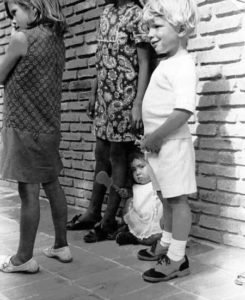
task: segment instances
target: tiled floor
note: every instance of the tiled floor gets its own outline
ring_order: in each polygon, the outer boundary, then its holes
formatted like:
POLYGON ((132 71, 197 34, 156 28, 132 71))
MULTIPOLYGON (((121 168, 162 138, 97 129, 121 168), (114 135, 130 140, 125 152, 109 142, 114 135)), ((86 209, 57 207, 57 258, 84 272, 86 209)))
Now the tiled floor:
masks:
MULTIPOLYGON (((119 246, 113 241, 107 241, 94 244, 87 244, 83 242, 83 236, 86 232, 79 231, 75 232, 67 232, 74 258, 73 262, 69 264, 63 264, 55 260, 49 259, 42 255, 42 249, 53 243, 53 230, 49 207, 46 201, 41 200, 41 220, 35 248, 35 258, 41 266, 41 272, 34 275, 8 274, 0 272, 0 300, 45 300, 96 300, 100 299, 123 300, 239 300, 245 300, 245 287, 235 285, 234 280, 238 272, 245 271, 245 251, 240 249, 221 247, 216 245, 190 241, 188 251, 191 267, 191 275, 180 279, 175 279, 166 283, 149 284, 142 280, 141 273, 151 267, 152 263, 139 261, 136 256, 137 252, 142 246, 119 246)), ((19 205, 18 195, 16 190, 0 186, 0 254, 13 254, 18 244, 18 231, 19 205)), ((75 209, 69 209, 69 218, 75 213, 75 209)))

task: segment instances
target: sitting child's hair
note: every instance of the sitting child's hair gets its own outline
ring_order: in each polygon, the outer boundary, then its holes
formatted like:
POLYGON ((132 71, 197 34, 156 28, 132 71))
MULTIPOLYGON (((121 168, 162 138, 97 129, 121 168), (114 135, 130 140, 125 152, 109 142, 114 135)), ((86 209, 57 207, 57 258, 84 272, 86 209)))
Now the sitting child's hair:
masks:
POLYGON ((139 184, 145 184, 151 181, 147 167, 148 164, 143 153, 139 151, 134 151, 136 152, 132 152, 129 156, 129 164, 132 176, 133 182, 139 184), (140 179, 137 174, 137 169, 141 169, 141 173, 142 172, 140 179), (143 174, 143 178, 142 176, 143 174))
MULTIPOLYGON (((35 9, 36 13, 36 18, 33 22, 29 24, 29 27, 33 27, 42 24, 42 25, 50 27, 58 36, 62 36, 66 32, 68 27, 61 9, 61 6, 58 0, 11 0, 11 1, 27 10, 31 7, 35 9)), ((8 6, 9 0, 4 0, 4 2, 7 14, 10 19, 14 19, 10 11, 8 6)))
POLYGON ((170 24, 179 31, 182 29, 185 29, 187 37, 195 30, 198 19, 198 15, 196 5, 196 0, 189 0, 185 1, 179 0, 148 0, 145 6, 144 5, 143 17, 146 22, 150 22, 157 16, 161 16, 170 24))

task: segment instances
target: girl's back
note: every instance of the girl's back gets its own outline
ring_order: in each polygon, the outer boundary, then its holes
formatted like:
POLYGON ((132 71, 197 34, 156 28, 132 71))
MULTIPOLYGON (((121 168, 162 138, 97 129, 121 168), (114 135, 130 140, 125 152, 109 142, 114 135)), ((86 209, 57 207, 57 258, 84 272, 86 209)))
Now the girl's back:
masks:
POLYGON ((58 131, 60 124, 60 106, 62 82, 62 76, 65 59, 65 48, 63 38, 59 37, 46 27, 42 26, 37 26, 23 31, 26 36, 28 45, 27 54, 20 59, 16 66, 7 79, 5 85, 5 115, 4 122, 6 127, 11 127, 23 130, 47 133, 58 131), (9 116, 14 114, 15 118, 9 116))

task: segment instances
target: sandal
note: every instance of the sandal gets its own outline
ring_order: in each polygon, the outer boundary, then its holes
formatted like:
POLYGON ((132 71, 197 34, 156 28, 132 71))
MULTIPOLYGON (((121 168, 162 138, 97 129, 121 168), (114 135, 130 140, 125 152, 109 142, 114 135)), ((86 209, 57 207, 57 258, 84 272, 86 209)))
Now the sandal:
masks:
POLYGON ((93 228, 95 224, 99 221, 100 221, 101 217, 100 218, 99 220, 90 220, 79 221, 79 218, 83 215, 81 214, 77 215, 75 215, 71 220, 67 222, 66 227, 67 230, 85 230, 93 228))
POLYGON ((87 243, 93 243, 106 240, 111 240, 115 239, 115 231, 109 231, 102 227, 101 223, 97 223, 94 227, 93 230, 90 230, 89 233, 84 236, 84 241, 87 243))

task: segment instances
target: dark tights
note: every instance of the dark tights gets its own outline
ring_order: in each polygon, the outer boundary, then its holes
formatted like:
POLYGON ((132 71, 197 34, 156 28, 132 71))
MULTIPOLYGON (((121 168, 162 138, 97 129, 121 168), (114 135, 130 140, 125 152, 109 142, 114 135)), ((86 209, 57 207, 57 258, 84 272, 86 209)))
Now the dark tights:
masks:
MULTIPOLYGON (((113 184, 117 185, 119 187, 125 187, 128 177, 128 154, 134 150, 135 146, 133 142, 111 142, 105 141, 101 139, 97 139, 96 144, 95 157, 96 159, 95 176, 101 171, 105 171, 108 175, 112 177, 113 184)), ((120 196, 116 192, 112 186, 109 192, 109 196, 107 206, 102 222, 102 227, 110 227, 115 221, 116 214, 120 203, 120 196)), ((106 190, 105 186, 98 183, 94 180, 91 202, 90 203, 87 213, 94 216, 94 217, 98 217, 101 213, 101 208, 106 190)))

